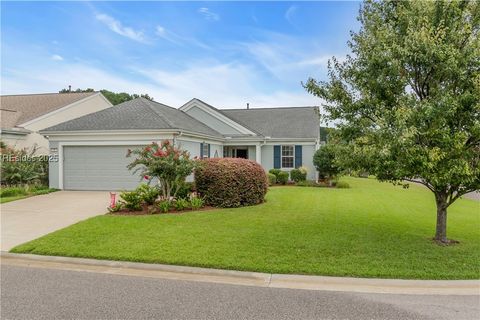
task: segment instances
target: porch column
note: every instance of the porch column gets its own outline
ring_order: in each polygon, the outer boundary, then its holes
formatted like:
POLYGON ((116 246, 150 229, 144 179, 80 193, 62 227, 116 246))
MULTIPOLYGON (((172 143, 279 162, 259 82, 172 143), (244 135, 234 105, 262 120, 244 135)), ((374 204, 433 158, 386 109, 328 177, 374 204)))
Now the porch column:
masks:
POLYGON ((261 146, 262 145, 258 144, 256 146, 256 162, 260 164, 261 164, 261 146))

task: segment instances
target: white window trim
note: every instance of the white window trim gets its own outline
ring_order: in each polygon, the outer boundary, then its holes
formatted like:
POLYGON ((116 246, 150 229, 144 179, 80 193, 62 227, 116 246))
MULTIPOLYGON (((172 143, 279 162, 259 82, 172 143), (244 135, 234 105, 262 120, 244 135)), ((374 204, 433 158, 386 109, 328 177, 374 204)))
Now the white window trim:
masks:
POLYGON ((290 170, 295 168, 295 145, 281 145, 280 152, 280 163, 281 169, 288 169, 290 170), (293 148, 293 156, 283 156, 283 148, 284 146, 288 146, 293 148), (292 167, 284 167, 283 164, 283 158, 286 157, 293 157, 293 160, 292 167))

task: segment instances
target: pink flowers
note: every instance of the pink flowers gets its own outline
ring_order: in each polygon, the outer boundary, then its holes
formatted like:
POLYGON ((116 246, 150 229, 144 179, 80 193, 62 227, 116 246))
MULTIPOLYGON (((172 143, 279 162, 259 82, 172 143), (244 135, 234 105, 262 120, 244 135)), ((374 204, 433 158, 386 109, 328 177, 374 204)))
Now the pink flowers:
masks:
POLYGON ((156 151, 153 155, 157 157, 164 157, 166 156, 166 152, 162 150, 160 150, 160 149, 156 151))
POLYGON ((145 175, 144 178, 145 180, 149 180, 151 178, 147 175, 145 175))

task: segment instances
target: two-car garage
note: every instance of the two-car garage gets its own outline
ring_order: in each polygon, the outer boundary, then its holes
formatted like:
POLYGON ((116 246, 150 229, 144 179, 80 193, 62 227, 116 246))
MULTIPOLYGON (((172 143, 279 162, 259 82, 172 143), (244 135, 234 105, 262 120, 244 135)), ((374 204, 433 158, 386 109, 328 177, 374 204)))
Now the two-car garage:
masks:
POLYGON ((63 157, 59 160, 63 162, 63 189, 70 190, 130 190, 136 188, 141 180, 140 173, 135 173, 127 169, 127 165, 134 159, 125 157, 128 150, 139 146, 119 146, 115 145, 97 146, 69 146, 67 145, 63 147, 63 157))

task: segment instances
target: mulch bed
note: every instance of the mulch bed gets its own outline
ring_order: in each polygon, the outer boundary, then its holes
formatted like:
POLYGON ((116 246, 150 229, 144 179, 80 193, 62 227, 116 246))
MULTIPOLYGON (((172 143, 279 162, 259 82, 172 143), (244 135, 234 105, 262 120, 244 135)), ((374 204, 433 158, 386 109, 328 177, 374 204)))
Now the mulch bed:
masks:
POLYGON ((178 215, 184 214, 192 212, 205 211, 212 210, 217 208, 210 206, 206 206, 202 208, 194 210, 190 209, 189 209, 178 211, 174 209, 170 209, 169 212, 165 213, 158 211, 158 210, 152 213, 152 206, 144 206, 142 210, 140 211, 131 211, 127 209, 123 209, 119 211, 115 212, 109 212, 105 215, 135 215, 133 216, 140 215, 157 215, 161 214, 163 215, 167 214, 178 215))

